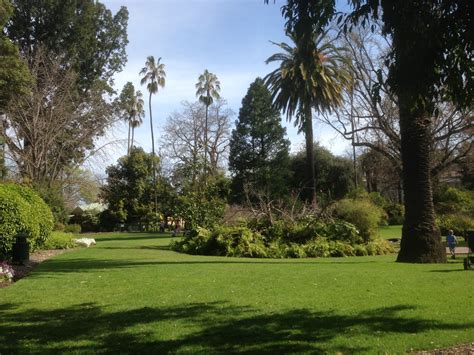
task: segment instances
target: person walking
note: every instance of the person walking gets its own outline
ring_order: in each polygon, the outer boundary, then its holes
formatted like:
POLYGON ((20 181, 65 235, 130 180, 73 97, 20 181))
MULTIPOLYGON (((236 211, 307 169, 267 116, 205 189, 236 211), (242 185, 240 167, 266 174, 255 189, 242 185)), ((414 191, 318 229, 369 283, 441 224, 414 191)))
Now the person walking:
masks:
POLYGON ((457 239, 455 235, 453 234, 453 230, 449 230, 446 239, 447 245, 448 245, 452 260, 453 259, 455 259, 455 250, 457 243, 457 239))

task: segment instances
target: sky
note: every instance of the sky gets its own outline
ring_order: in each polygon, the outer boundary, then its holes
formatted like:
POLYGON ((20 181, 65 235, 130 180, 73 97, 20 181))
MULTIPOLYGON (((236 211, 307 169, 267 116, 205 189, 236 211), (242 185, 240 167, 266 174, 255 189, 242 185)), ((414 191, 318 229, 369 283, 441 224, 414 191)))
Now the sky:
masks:
MULTIPOLYGON (((269 41, 277 42, 288 41, 284 34, 284 21, 280 10, 283 0, 270 1, 268 5, 262 0, 103 0, 104 4, 115 14, 122 6, 126 6, 129 12, 128 35, 129 43, 127 47, 128 61, 123 71, 115 75, 115 88, 119 91, 128 80, 144 93, 146 113, 143 125, 136 130, 136 142, 146 150, 151 151, 151 141, 149 128, 148 97, 145 86, 141 87, 139 73, 149 55, 159 58, 165 64, 166 76, 166 87, 153 96, 152 103, 155 137, 160 137, 167 118, 172 112, 180 110, 182 100, 195 101, 195 85, 199 76, 206 69, 217 75, 221 84, 221 94, 235 114, 233 121, 237 119, 242 99, 251 83, 258 77, 263 77, 275 68, 275 64, 266 66, 265 59, 280 50, 269 41)), ((335 153, 342 156, 348 148, 347 143, 332 130, 315 120, 314 125, 315 139, 335 153)), ((282 121, 287 130, 293 152, 303 148, 304 137, 282 116, 282 121)), ((123 125, 114 131, 114 137, 126 139, 127 127, 123 125)), ((126 154, 126 143, 116 153, 117 157, 126 154)))

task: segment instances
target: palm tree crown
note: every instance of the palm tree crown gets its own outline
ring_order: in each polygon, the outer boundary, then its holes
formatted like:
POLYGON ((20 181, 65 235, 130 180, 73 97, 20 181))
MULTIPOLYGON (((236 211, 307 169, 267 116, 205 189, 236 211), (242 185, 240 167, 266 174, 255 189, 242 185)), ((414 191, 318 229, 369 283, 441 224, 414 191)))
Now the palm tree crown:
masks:
POLYGON ((342 94, 344 89, 349 83, 350 77, 344 55, 344 48, 339 48, 327 41, 325 32, 315 33, 311 44, 301 44, 294 34, 288 34, 293 43, 293 47, 286 43, 273 43, 282 49, 283 53, 276 53, 267 59, 265 63, 280 62, 280 66, 264 78, 265 82, 272 93, 273 102, 276 107, 286 113, 288 121, 296 115, 295 124, 301 128, 304 124, 302 114, 305 108, 309 106, 320 113, 327 112, 342 104, 342 94))
POLYGON ((219 92, 221 88, 220 87, 220 83, 216 75, 210 72, 206 69, 203 74, 199 75, 198 81, 195 86, 196 88, 196 96, 198 96, 200 102, 204 104, 206 108, 205 115, 204 140, 204 176, 207 177, 207 170, 208 148, 208 116, 209 106, 211 106, 214 100, 220 98, 219 92))
POLYGON ((328 111, 341 104, 343 91, 349 82, 349 74, 342 48, 335 47, 332 43, 327 41, 325 32, 316 32, 310 37, 297 38, 294 34, 288 34, 294 45, 292 46, 286 43, 273 43, 283 50, 284 52, 275 54, 268 58, 265 63, 280 62, 280 66, 264 78, 265 82, 272 94, 272 99, 276 108, 287 114, 287 120, 295 119, 295 126, 305 133, 310 195, 313 206, 316 206, 314 154, 313 145, 312 108, 320 113, 328 111))
POLYGON ((220 82, 215 74, 211 73, 206 69, 203 74, 200 75, 198 79, 198 83, 196 83, 196 95, 203 104, 208 107, 213 103, 214 99, 219 99, 220 97, 219 93, 221 89, 220 86, 220 82))
POLYGON ((166 74, 164 68, 165 67, 163 63, 159 63, 161 62, 161 56, 156 62, 154 56, 148 56, 144 66, 141 70, 139 74, 143 76, 140 83, 143 85, 147 84, 147 90, 152 94, 156 94, 161 86, 161 88, 165 87, 165 82, 166 74))

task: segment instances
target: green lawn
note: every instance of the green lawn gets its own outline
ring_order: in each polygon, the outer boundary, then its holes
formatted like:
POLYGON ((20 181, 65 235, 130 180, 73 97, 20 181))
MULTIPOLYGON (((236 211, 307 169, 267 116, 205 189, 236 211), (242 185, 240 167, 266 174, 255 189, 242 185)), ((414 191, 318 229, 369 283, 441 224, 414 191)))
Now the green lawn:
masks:
POLYGON ((473 282, 474 272, 464 271, 460 260, 440 265, 416 265, 394 263, 395 256, 292 260, 259 260, 181 255, 167 249, 170 238, 141 234, 97 235, 98 246, 65 253, 43 263, 29 276, 10 287, 0 290, 0 353, 93 353, 97 352, 130 353, 286 353, 290 352, 399 353, 415 349, 429 349, 474 341, 474 303, 473 282))
POLYGON ((378 233, 380 237, 386 239, 397 238, 401 238, 402 232, 402 226, 400 225, 392 225, 390 226, 383 226, 378 228, 378 233))

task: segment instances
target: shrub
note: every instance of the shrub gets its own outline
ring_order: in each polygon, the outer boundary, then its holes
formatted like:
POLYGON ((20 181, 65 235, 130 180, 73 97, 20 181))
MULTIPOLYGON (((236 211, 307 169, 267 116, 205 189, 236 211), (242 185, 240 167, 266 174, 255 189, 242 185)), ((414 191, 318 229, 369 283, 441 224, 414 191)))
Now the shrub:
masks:
POLYGON ((316 238, 306 244, 305 246, 305 250, 307 257, 326 257, 330 256, 330 246, 328 241, 324 238, 316 238))
POLYGON ((395 251, 393 247, 388 241, 384 239, 378 238, 367 243, 366 249, 369 256, 370 255, 386 255, 394 252, 395 251))
POLYGON ((384 207, 386 213, 388 217, 388 224, 391 225, 400 225, 404 223, 404 206, 401 204, 389 204, 384 207))
POLYGON ((344 199, 337 202, 332 206, 332 210, 335 216, 354 225, 358 228, 360 235, 366 243, 374 237, 376 228, 381 221, 384 213, 382 209, 376 206, 366 199, 359 200, 349 199, 344 199))
POLYGON ((355 252, 354 247, 351 246, 351 245, 338 240, 334 241, 330 241, 329 243, 330 251, 330 256, 334 257, 338 257, 355 256, 355 252))
POLYGON ((67 249, 71 248, 75 246, 75 244, 73 240, 75 236, 71 233, 69 233, 54 231, 51 235, 41 247, 41 249, 47 250, 56 249, 67 249))
POLYGON ((333 221, 326 224, 324 228, 323 235, 329 239, 342 241, 347 243, 354 244, 363 242, 363 239, 358 230, 354 224, 343 221, 333 221))
POLYGON ((463 235, 465 230, 474 229, 474 219, 467 215, 459 213, 455 214, 438 215, 437 222, 439 227, 442 234, 447 234, 448 230, 453 230, 454 234, 463 235))
POLYGON ((50 235, 53 228, 53 217, 48 207, 44 202, 32 189, 12 184, 0 184, 0 255, 7 255, 11 250, 15 235, 21 232, 26 233, 29 237, 29 241, 32 251, 45 242, 50 235))
POLYGON ((39 246, 46 241, 46 239, 50 236, 54 226, 54 217, 49 207, 39 195, 31 188, 13 184, 8 184, 7 187, 17 192, 30 206, 30 217, 34 223, 37 223, 39 228, 39 233, 37 237, 32 236, 33 248, 39 246))
POLYGON ((474 192, 470 191, 461 190, 454 187, 447 187, 436 194, 435 199, 436 209, 439 214, 454 214, 458 213, 474 215, 474 192))
POLYGON ((81 233, 81 225, 77 224, 69 224, 65 226, 64 231, 64 232, 69 233, 77 234, 81 233))
POLYGON ((65 225, 63 223, 59 222, 55 222, 53 230, 55 231, 59 231, 63 232, 65 229, 65 225))

